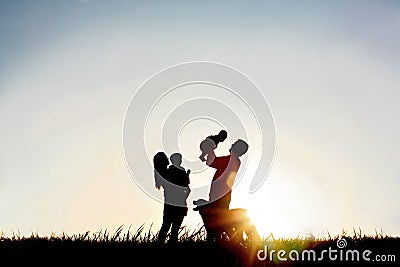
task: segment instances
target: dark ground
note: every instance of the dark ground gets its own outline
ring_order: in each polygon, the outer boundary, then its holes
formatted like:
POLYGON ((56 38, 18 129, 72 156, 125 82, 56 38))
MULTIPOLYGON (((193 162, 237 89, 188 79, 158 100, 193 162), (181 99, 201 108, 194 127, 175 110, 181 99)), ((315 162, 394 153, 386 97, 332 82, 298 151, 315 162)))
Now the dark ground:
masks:
MULTIPOLYGON (((201 241, 182 241, 175 245, 165 244, 158 244, 154 242, 114 241, 102 241, 35 238, 31 237, 15 240, 3 238, 0 242, 0 258, 2 263, 9 262, 8 266, 15 265, 49 265, 56 266, 63 265, 81 266, 85 265, 118 266, 126 265, 133 266, 265 266, 400 266, 400 238, 387 237, 383 238, 346 238, 347 244, 344 250, 357 250, 361 253, 367 249, 372 251, 369 262, 362 259, 359 261, 329 260, 328 255, 321 261, 314 261, 306 260, 281 262, 259 261, 256 255, 257 251, 267 245, 269 252, 273 249, 277 251, 281 249, 288 251, 295 249, 300 251, 306 249, 314 249, 319 256, 322 250, 331 248, 338 250, 336 240, 317 241, 293 240, 283 240, 265 241, 252 249, 248 244, 233 245, 228 243, 218 244, 201 241), (374 257, 379 254, 387 258, 386 262, 375 261, 374 257), (394 259, 388 259, 389 255, 394 255, 394 259)), ((275 253, 274 259, 278 258, 275 253)))

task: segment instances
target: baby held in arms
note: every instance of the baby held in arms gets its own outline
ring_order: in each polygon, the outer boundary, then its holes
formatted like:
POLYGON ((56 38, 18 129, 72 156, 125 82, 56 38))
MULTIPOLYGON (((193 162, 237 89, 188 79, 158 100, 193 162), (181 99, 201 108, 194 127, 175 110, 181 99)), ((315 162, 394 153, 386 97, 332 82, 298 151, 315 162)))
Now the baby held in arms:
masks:
POLYGON ((225 130, 221 130, 217 135, 211 135, 206 137, 200 144, 201 155, 199 157, 202 162, 206 161, 205 157, 208 153, 212 151, 217 147, 219 143, 224 141, 227 137, 227 133, 225 130))

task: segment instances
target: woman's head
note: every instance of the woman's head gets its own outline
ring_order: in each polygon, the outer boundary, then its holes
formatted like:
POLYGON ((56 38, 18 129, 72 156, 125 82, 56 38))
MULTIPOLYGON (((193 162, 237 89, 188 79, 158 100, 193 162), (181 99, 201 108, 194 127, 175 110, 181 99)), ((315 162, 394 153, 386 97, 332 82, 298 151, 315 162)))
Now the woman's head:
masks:
POLYGON ((169 164, 169 160, 167 156, 164 152, 159 152, 155 154, 153 158, 153 162, 154 168, 158 171, 163 170, 167 168, 169 164))
POLYGON ((159 152, 154 155, 153 159, 154 171, 155 185, 157 189, 160 189, 162 182, 163 179, 165 179, 165 177, 168 165, 169 165, 169 161, 168 158, 164 152, 159 152))

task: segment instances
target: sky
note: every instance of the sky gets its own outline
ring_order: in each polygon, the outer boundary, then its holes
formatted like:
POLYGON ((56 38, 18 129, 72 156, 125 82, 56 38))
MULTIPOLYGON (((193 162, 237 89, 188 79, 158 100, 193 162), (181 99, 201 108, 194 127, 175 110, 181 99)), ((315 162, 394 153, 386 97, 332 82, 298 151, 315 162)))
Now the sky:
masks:
MULTIPOLYGON (((400 4, 396 1, 145 1, 109 1, 93 0, 39 1, 0 1, 0 117, 1 123, 0 150, 0 230, 5 235, 19 233, 23 235, 95 232, 106 229, 112 232, 120 226, 134 230, 144 225, 146 229, 157 231, 161 225, 162 203, 151 197, 138 185, 137 180, 153 179, 151 170, 135 166, 139 177, 133 177, 125 158, 123 139, 126 116, 135 93, 151 77, 172 66, 194 61, 213 62, 234 68, 253 81, 265 98, 273 118, 274 136, 273 161, 266 180, 257 191, 249 194, 248 183, 252 168, 233 191, 231 207, 246 208, 261 235, 290 236, 335 234, 360 228, 364 234, 375 234, 375 230, 390 235, 400 235, 399 168, 398 159, 400 128, 397 116, 400 112, 398 87, 400 82, 400 4)), ((186 158, 194 160, 199 146, 193 142, 218 129, 220 125, 210 120, 201 120, 183 128, 175 144, 186 158)), ((166 144, 152 143, 163 131, 156 127, 145 131, 146 136, 132 136, 132 142, 146 140, 150 150, 141 158, 149 164, 153 153, 166 144)), ((202 224, 199 215, 191 209, 183 223, 192 230, 202 224)), ((251 143, 247 159, 258 158, 256 133, 249 131, 247 137, 251 143)), ((213 172, 207 169, 192 178, 193 183, 206 185, 213 172)), ((218 155, 225 155, 233 138, 216 149, 218 155)), ((160 111, 151 114, 155 123, 165 114, 160 111)), ((241 123, 248 127, 248 116, 244 111, 241 123)), ((262 141, 271 142, 271 135, 265 134, 262 141)), ((255 114, 262 119, 270 114, 255 114)))

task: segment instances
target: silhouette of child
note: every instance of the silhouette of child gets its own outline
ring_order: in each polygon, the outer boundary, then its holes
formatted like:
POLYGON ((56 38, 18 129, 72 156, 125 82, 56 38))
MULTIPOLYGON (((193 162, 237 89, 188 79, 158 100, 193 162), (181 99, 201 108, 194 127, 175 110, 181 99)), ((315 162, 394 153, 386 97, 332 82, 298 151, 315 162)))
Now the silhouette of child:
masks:
POLYGON ((227 137, 227 133, 225 130, 221 130, 217 135, 211 135, 206 137, 200 144, 200 149, 202 152, 202 153, 199 157, 202 162, 206 161, 205 157, 206 155, 217 147, 219 143, 224 141, 227 137))
POLYGON ((188 190, 189 191, 190 191, 189 186, 190 182, 189 175, 191 171, 190 169, 186 170, 181 166, 182 162, 182 155, 179 153, 173 153, 170 157, 171 164, 168 168, 168 174, 171 178, 173 183, 184 188, 185 193, 189 194, 188 190))

